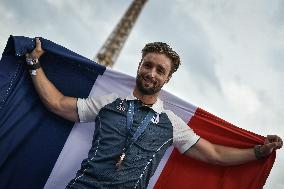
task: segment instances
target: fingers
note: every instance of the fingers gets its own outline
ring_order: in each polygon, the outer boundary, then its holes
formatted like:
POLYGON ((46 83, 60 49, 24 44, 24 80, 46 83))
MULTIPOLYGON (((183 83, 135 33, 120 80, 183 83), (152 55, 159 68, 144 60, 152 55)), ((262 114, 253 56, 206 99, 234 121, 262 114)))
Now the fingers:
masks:
POLYGON ((279 136, 278 145, 278 149, 282 148, 283 146, 283 141, 279 136))
POLYGON ((273 143, 274 145, 274 147, 272 148, 278 149, 282 148, 283 144, 283 141, 279 136, 275 135, 267 135, 267 137, 265 141, 265 144, 269 144, 271 147, 273 143))
POLYGON ((276 135, 267 135, 267 138, 269 142, 276 142, 276 139, 277 141, 279 137, 276 135))
POLYGON ((26 53, 25 55, 26 59, 32 59, 33 57, 32 52, 30 53, 26 53))

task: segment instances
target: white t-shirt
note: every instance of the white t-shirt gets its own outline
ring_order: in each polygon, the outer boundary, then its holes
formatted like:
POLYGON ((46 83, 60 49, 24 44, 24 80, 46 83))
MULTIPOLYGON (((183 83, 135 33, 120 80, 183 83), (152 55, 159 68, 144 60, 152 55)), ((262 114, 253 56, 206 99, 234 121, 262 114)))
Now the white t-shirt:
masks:
MULTIPOLYGON (((173 130, 173 145, 178 149, 180 153, 184 153, 186 151, 195 144, 196 144, 200 137, 180 118, 176 115, 170 110, 165 110, 163 107, 163 102, 158 98, 151 108, 156 112, 156 117, 153 121, 159 122, 162 117, 167 117, 172 124, 173 130), (166 116, 161 116, 162 114, 166 114, 166 116)), ((132 94, 124 98, 120 97, 116 94, 110 94, 105 96, 97 97, 90 97, 86 99, 78 99, 77 104, 79 118, 81 122, 90 122, 94 121, 101 108, 119 98, 127 100, 132 100, 136 99, 132 94)))

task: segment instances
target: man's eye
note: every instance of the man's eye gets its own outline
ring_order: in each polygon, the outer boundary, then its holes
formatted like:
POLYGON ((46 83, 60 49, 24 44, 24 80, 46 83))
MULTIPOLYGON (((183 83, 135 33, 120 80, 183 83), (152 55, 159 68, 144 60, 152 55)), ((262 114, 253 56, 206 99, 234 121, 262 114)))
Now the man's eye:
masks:
POLYGON ((148 64, 144 64, 145 69, 146 68, 150 68, 150 65, 148 64))
POLYGON ((165 73, 164 70, 158 70, 158 73, 162 75, 166 74, 165 73))

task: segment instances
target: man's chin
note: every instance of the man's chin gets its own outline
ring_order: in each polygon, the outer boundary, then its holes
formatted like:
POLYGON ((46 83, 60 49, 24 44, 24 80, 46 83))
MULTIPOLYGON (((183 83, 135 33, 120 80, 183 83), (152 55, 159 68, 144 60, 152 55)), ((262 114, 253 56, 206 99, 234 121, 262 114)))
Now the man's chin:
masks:
POLYGON ((154 87, 150 84, 146 84, 148 83, 144 84, 144 88, 148 90, 148 89, 150 90, 152 90, 150 89, 154 87))
POLYGON ((146 87, 142 87, 144 88, 140 88, 140 92, 145 95, 153 95, 159 92, 161 90, 157 90, 153 88, 147 87, 149 88, 146 87))

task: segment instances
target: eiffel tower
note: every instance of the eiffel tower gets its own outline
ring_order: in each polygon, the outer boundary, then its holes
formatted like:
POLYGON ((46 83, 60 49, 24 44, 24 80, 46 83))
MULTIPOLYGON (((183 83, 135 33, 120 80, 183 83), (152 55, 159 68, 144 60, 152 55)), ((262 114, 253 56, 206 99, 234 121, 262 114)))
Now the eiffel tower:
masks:
POLYGON ((94 60, 100 64, 110 67, 114 67, 113 66, 117 59, 135 23, 143 7, 147 1, 148 0, 133 0, 133 1, 121 19, 107 39, 106 41, 99 51, 94 60))

